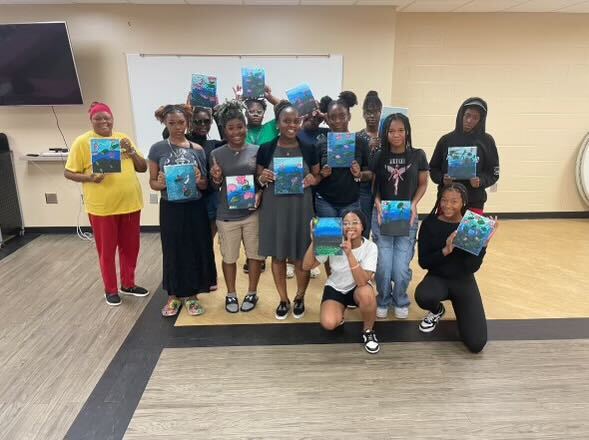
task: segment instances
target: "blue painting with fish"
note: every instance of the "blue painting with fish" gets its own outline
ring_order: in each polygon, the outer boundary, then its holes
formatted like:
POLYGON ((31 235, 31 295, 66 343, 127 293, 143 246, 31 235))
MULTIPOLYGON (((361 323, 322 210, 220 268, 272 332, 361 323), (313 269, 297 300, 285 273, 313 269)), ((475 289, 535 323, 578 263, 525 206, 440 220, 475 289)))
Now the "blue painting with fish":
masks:
POLYGON ((495 221, 489 218, 480 215, 469 210, 467 210, 457 229, 457 234, 453 242, 454 246, 467 252, 478 256, 484 246, 486 246, 494 231, 495 227, 495 221))
POLYGON ((195 165, 193 164, 181 164, 179 165, 168 165, 164 167, 164 174, 165 172, 167 199, 170 201, 177 201, 197 199, 199 194, 196 184, 195 165))

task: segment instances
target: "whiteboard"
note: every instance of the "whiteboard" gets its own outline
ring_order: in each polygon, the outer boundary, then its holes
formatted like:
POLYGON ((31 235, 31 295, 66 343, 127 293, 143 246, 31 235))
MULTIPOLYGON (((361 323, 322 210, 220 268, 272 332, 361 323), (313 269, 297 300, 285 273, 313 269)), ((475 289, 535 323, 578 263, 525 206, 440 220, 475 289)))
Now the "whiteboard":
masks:
POLYGON ((589 132, 582 141, 576 164, 576 182, 579 193, 587 205, 589 205, 589 132))
MULTIPOLYGON (((220 102, 234 97, 232 87, 241 83, 241 67, 263 67, 266 71, 266 84, 272 88, 273 95, 286 99, 285 91, 303 82, 309 83, 316 100, 327 94, 335 98, 341 92, 343 76, 343 57, 339 55, 297 56, 208 56, 127 54, 128 75, 137 144, 146 155, 151 145, 160 140, 163 127, 154 117, 154 112, 160 105, 184 103, 190 89, 191 77, 193 73, 213 75, 218 78, 217 90, 220 102)), ((265 116, 265 121, 273 119, 274 115, 270 104, 265 116)), ((220 139, 214 123, 209 136, 214 139, 220 139)))

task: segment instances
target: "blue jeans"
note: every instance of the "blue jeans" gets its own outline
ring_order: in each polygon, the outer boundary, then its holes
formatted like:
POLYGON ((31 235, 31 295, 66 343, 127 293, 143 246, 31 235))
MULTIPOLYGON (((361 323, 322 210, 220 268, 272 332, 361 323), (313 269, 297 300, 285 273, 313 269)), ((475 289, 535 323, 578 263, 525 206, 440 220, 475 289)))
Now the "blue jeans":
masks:
POLYGON ((409 236, 395 236, 381 235, 379 226, 377 220, 376 212, 373 212, 373 218, 372 227, 373 239, 376 243, 378 248, 378 260, 376 273, 377 291, 378 289, 377 303, 378 307, 382 308, 399 307, 408 307, 410 303, 407 291, 410 282, 412 278, 412 272, 410 265, 414 255, 416 238, 418 226, 418 222, 411 226, 409 236))
POLYGON ((359 200, 362 211, 366 217, 367 221, 367 227, 363 234, 364 238, 368 238, 370 234, 372 221, 372 214, 374 203, 374 198, 371 189, 371 183, 364 183, 360 185, 359 194, 360 192, 359 200))
POLYGON ((317 193, 315 199, 315 212, 318 217, 342 217, 345 212, 352 209, 360 209, 360 202, 358 201, 352 203, 348 205, 334 205, 330 203, 324 199, 317 193))

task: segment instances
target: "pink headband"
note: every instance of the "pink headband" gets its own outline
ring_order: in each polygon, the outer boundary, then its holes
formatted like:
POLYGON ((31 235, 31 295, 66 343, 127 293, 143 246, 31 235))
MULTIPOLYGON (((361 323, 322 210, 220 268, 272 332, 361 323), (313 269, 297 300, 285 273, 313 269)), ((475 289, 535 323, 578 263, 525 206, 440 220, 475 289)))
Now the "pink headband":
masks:
POLYGON ((89 113, 91 119, 96 113, 103 112, 107 113, 112 117, 113 115, 111 110, 108 105, 102 103, 98 103, 96 104, 90 108, 89 113))

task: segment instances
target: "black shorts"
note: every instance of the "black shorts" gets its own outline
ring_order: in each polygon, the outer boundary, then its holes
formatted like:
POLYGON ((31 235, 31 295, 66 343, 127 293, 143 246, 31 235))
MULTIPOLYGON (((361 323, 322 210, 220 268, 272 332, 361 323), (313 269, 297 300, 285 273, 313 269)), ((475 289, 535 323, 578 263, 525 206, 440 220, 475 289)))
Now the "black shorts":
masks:
POLYGON ((359 305, 354 301, 354 292, 356 289, 356 287, 346 293, 342 293, 330 286, 326 285, 323 292, 322 303, 327 300, 332 300, 338 302, 346 307, 350 306, 354 307, 359 305))

